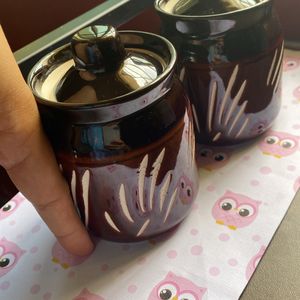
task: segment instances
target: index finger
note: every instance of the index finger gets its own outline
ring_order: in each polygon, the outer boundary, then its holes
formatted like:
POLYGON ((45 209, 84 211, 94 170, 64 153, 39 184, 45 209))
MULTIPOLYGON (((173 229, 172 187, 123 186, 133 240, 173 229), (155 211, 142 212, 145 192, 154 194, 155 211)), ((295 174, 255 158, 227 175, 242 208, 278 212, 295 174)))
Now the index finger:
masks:
POLYGON ((91 252, 93 248, 92 243, 83 225, 76 214, 75 209, 72 203, 68 187, 61 174, 57 165, 55 157, 51 148, 42 130, 37 107, 33 96, 25 83, 11 52, 2 30, 0 26, 0 105, 0 163, 7 171, 10 177, 19 190, 32 202, 41 216, 56 236, 61 244, 71 253, 79 255, 85 255, 91 252))

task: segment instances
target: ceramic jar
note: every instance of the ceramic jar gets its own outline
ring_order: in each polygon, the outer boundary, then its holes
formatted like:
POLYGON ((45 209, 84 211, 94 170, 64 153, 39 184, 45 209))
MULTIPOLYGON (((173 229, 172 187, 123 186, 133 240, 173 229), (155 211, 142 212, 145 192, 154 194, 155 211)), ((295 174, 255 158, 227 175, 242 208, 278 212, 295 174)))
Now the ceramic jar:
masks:
POLYGON ((198 174, 195 163, 195 141, 190 104, 185 95, 182 85, 175 75, 176 52, 171 43, 163 37, 143 32, 128 31, 116 32, 111 26, 92 26, 77 33, 71 43, 53 51, 36 64, 30 73, 28 82, 36 97, 39 107, 44 128, 52 144, 62 171, 70 187, 75 206, 86 226, 95 234, 105 239, 117 241, 136 241, 146 239, 170 230, 180 223, 187 216, 198 189, 198 174))
POLYGON ((156 0, 155 7, 162 20, 162 34, 171 40, 178 52, 179 56, 178 72, 191 100, 198 142, 219 145, 227 145, 240 143, 259 136, 269 128, 280 111, 281 77, 281 69, 283 54, 283 39, 280 25, 273 4, 272 0, 237 1, 233 0, 196 1, 186 1, 156 0))

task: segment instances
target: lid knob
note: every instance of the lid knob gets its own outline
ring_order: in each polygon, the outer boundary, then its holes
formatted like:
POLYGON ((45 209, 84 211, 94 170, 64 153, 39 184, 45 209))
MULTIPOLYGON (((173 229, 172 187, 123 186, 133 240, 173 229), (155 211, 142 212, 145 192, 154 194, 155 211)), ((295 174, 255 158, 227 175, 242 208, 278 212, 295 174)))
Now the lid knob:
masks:
POLYGON ((74 35, 71 42, 71 47, 75 64, 75 68, 80 71, 88 71, 94 74, 106 73, 115 71, 120 67, 126 56, 126 52, 119 35, 115 28, 111 26, 90 26, 81 30, 74 35))

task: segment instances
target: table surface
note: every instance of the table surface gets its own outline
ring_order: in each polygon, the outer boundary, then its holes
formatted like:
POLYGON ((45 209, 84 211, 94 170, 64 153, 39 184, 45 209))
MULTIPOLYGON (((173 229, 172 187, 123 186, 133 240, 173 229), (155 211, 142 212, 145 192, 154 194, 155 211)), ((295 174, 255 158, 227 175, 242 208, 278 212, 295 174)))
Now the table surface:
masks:
MULTIPOLYGON (((240 299, 242 300, 277 299, 300 299, 300 267, 300 217, 300 191, 299 191, 281 224, 273 238, 273 239, 244 292, 240 299)), ((30 60, 28 56, 36 47, 41 48, 46 48, 45 46, 51 40, 55 40, 47 36, 32 44, 16 53, 16 58, 20 64, 26 58, 29 66, 30 60)), ((69 31, 69 27, 73 29, 76 25, 84 23, 87 18, 95 20, 99 19, 102 15, 98 11, 94 10, 61 28, 56 32, 50 34, 60 36, 58 35, 69 36, 64 31, 62 35, 62 30, 69 31), (95 15, 92 19, 91 14, 95 15)), ((107 1, 102 7, 101 12, 107 10, 106 6, 110 6, 119 5, 116 0, 107 1)), ((24 65, 23 69, 30 69, 24 65)), ((22 70, 22 64, 20 66, 22 70)), ((125 0, 123 2, 128 2, 125 0)))
POLYGON ((300 299, 300 246, 300 192, 299 190, 286 215, 277 231, 264 256, 258 266, 254 274, 240 299, 243 300, 248 300, 273 299, 271 300, 282 299, 289 300, 300 299))

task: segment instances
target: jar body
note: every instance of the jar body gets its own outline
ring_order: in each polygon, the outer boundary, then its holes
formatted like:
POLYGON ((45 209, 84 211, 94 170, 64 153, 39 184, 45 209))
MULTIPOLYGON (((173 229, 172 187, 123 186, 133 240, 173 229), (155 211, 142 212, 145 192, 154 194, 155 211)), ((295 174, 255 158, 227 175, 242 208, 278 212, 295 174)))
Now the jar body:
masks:
POLYGON ((279 22, 271 1, 265 4, 243 11, 239 11, 229 14, 200 18, 183 18, 161 13, 164 35, 168 36, 178 50, 180 61, 178 71, 187 91, 192 103, 198 142, 209 143, 219 145, 234 144, 246 141, 259 135, 266 131, 272 124, 279 112, 280 102, 281 67, 283 54, 283 39, 279 22))
MULTIPOLYGON (((182 221, 189 211, 198 189, 198 174, 195 162, 195 142, 190 104, 185 96, 182 85, 175 77, 171 76, 168 91, 153 103, 145 106, 133 114, 121 116, 115 120, 110 122, 79 123, 70 117, 66 117, 65 111, 60 111, 53 107, 40 106, 43 124, 53 146, 63 173, 69 185, 75 205, 85 225, 95 234, 105 239, 117 241, 136 241, 146 239, 170 230, 182 221)), ((141 97, 141 103, 147 103, 150 96, 151 91, 141 97)), ((118 108, 112 104, 111 109, 118 113, 118 108)))

